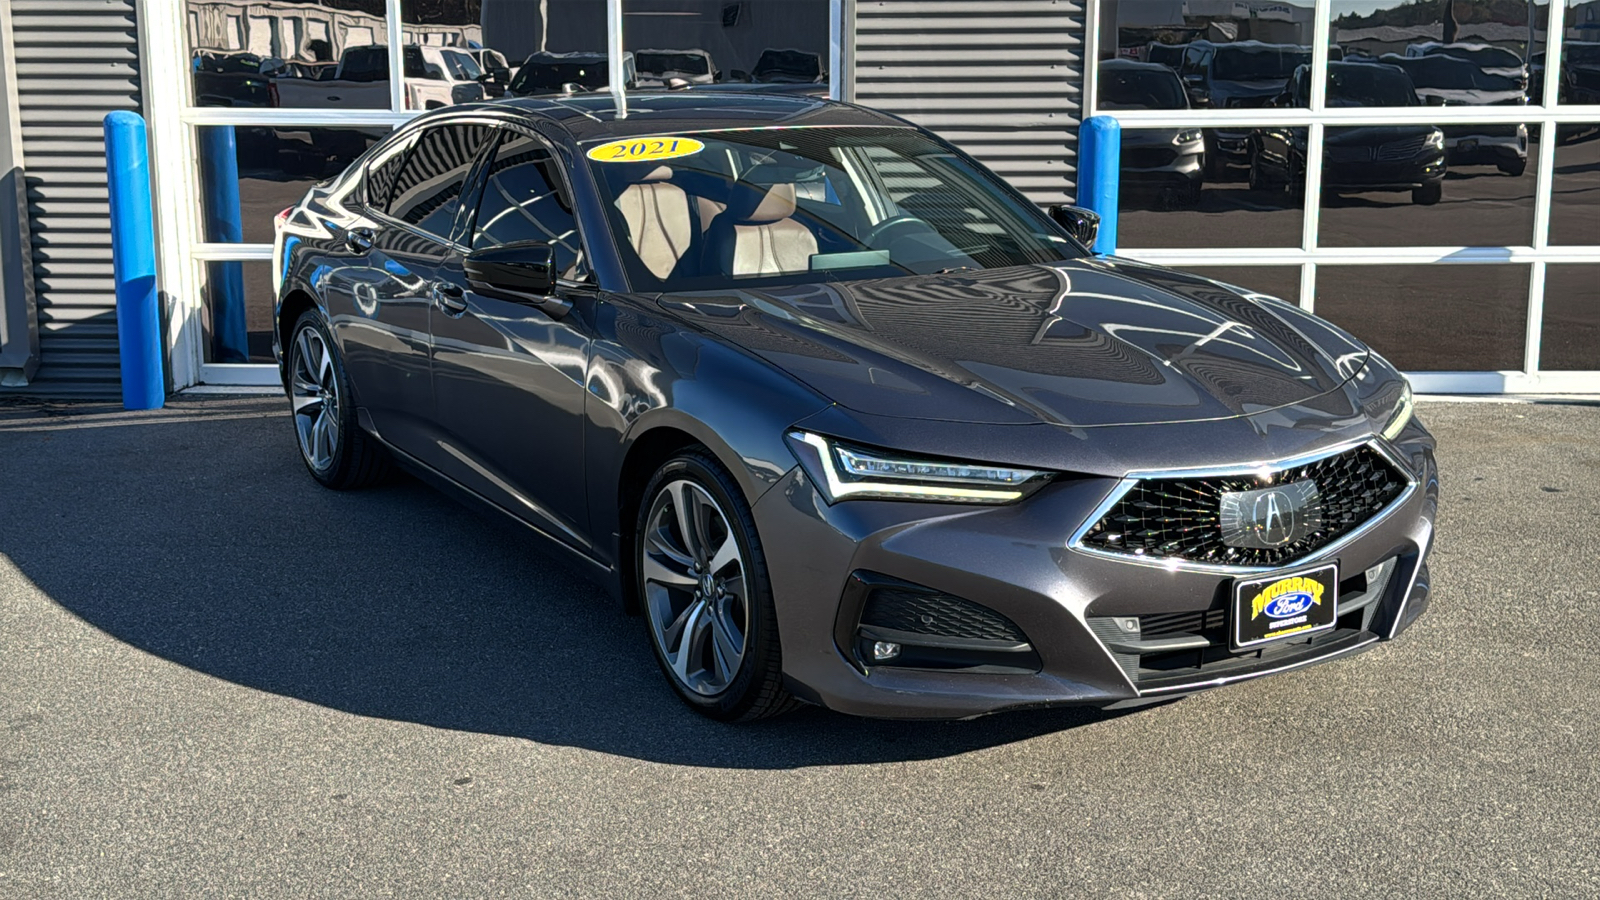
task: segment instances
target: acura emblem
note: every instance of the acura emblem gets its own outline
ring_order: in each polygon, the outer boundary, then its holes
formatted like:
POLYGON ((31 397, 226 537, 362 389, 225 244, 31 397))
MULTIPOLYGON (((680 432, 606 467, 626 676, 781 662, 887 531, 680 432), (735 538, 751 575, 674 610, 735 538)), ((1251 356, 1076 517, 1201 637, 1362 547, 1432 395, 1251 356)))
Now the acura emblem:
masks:
POLYGON ((1314 481, 1307 479, 1287 484, 1249 491, 1223 492, 1220 499, 1220 526, 1223 542, 1227 546, 1245 549, 1276 549, 1299 541, 1322 527, 1322 508, 1319 491, 1314 481))

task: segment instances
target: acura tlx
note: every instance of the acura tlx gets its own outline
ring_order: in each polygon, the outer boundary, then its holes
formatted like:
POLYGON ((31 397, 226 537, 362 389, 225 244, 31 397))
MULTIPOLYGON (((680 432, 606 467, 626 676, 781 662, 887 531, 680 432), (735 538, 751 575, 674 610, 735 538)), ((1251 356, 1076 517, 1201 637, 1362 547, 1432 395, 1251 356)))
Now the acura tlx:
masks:
POLYGON ((1181 272, 1090 253, 1097 219, 1068 205, 1041 209, 958 149, 900 118, 808 96, 684 91, 627 95, 588 94, 461 105, 417 117, 278 217, 276 347, 299 448, 312 477, 332 489, 372 485, 396 465, 539 536, 635 610, 667 683, 691 708, 723 720, 750 720, 808 702, 860 716, 962 718, 1026 706, 1142 704, 1349 655, 1401 633, 1426 609, 1437 484, 1433 439, 1414 414, 1408 383, 1387 361, 1341 329, 1278 299, 1181 272))

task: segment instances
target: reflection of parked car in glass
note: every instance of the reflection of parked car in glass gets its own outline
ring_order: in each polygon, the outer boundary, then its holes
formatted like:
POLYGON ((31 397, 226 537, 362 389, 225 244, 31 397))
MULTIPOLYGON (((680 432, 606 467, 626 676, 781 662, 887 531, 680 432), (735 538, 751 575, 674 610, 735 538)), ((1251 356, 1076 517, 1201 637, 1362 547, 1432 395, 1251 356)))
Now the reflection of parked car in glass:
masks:
MULTIPOLYGON (((1265 105, 1282 91, 1286 81, 1298 66, 1311 63, 1310 49, 1304 46, 1246 41, 1222 44, 1197 40, 1186 48, 1180 71, 1191 105, 1196 108, 1251 108, 1265 105)), ((1206 179, 1212 181, 1225 180, 1228 166, 1249 166, 1248 129, 1206 129, 1206 179)))
POLYGON ((1526 91, 1528 84, 1528 68, 1523 58, 1513 51, 1489 44, 1460 42, 1450 43, 1426 42, 1406 46, 1405 56, 1415 58, 1436 55, 1444 55, 1466 60, 1474 64, 1487 74, 1508 78, 1517 83, 1519 90, 1526 91))
POLYGON ((498 51, 490 48, 477 48, 466 51, 474 60, 487 77, 483 82, 487 97, 492 98, 504 97, 512 78, 512 71, 504 55, 498 51))
POLYGON ((1144 61, 1165 66, 1175 71, 1180 68, 1188 44, 1169 44, 1158 42, 1151 42, 1146 46, 1144 61))
MULTIPOLYGON (((389 55, 387 46, 373 45, 347 48, 342 54, 332 79, 278 78, 276 82, 282 106, 296 108, 378 109, 389 107, 389 55)), ((486 95, 482 81, 487 78, 476 61, 464 51, 451 48, 410 45, 403 48, 403 80, 407 107, 413 109, 433 109, 485 99, 486 95)))
POLYGON ((253 53, 223 53, 201 52, 194 55, 191 63, 194 79, 195 105, 214 107, 272 107, 278 105, 278 97, 269 73, 263 73, 263 58, 253 53))
MULTIPOLYGON (((1456 106, 1525 105, 1527 96, 1512 78, 1487 72, 1469 60, 1442 54, 1413 57, 1386 54, 1377 62, 1402 68, 1412 80, 1417 98, 1425 105, 1456 106)), ((1448 164, 1452 166, 1469 165, 1494 165, 1506 174, 1517 176, 1525 172, 1528 149, 1528 132, 1526 124, 1491 124, 1443 125, 1448 164)))
POLYGON ((751 80, 758 83, 779 84, 808 84, 825 82, 827 78, 820 54, 796 49, 785 49, 769 48, 763 50, 751 74, 751 80))
MULTIPOLYGON (((1146 190, 1160 191, 1164 199, 1174 205, 1194 206, 1200 198, 1204 152, 1202 135, 1198 129, 1137 128, 1123 131, 1120 175, 1123 185, 1133 191, 1146 190)), ((1099 63, 1098 108, 1104 111, 1143 109, 1166 110, 1187 110, 1189 105, 1182 84, 1172 69, 1160 64, 1111 59, 1099 63)))
MULTIPOLYGON (((605 52, 585 51, 559 53, 538 52, 528 56, 510 83, 509 94, 519 96, 572 93, 607 89, 610 83, 609 57, 605 52)), ((624 52, 623 61, 626 85, 632 86, 636 78, 634 53, 624 52)))
MULTIPOLYGON (((1443 131, 1428 125, 1328 128, 1324 141, 1322 182, 1325 193, 1353 193, 1377 191, 1410 191, 1413 203, 1429 206, 1440 201, 1446 168, 1443 131)), ((1418 106, 1415 89, 1404 70, 1396 66, 1366 62, 1329 63, 1327 101, 1331 108, 1376 106, 1393 107, 1418 106)), ((1253 189, 1285 188, 1291 191, 1303 190, 1307 139, 1305 127, 1274 126, 1259 129, 1252 135, 1250 181, 1253 189)), ((1273 105, 1280 107, 1305 107, 1309 105, 1310 66, 1300 66, 1273 105)))
POLYGON ((691 85, 716 83, 721 76, 707 51, 698 48, 679 50, 642 50, 634 51, 639 87, 654 87, 665 86, 671 79, 679 79, 691 85))
POLYGON ((1576 104, 1600 104, 1600 42, 1566 41, 1561 46, 1561 85, 1560 102, 1576 104))

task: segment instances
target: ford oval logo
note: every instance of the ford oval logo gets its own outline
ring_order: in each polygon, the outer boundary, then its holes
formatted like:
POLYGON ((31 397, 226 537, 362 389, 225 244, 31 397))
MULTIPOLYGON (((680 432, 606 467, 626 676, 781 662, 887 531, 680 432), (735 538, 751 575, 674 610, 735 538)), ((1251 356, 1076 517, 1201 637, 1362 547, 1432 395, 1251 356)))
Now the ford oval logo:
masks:
POLYGON ((1281 619, 1293 617, 1305 613, 1316 601, 1311 593, 1303 591, 1297 591, 1279 595, 1266 605, 1264 610, 1268 617, 1274 619, 1281 619))

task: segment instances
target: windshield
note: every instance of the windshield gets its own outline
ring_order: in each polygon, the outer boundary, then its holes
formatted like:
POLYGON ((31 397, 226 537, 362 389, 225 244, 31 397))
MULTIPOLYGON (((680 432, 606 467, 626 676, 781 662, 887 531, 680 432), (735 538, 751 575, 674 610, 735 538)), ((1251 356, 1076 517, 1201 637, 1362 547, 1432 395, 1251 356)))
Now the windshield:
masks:
POLYGON ((469 55, 461 51, 446 49, 441 51, 441 55, 454 81, 466 81, 475 80, 480 77, 483 73, 477 62, 469 55))
POLYGON ((697 54, 681 53, 638 52, 635 56, 636 67, 641 73, 662 74, 672 72, 693 75, 704 75, 710 73, 709 62, 706 57, 697 54))
POLYGON ((899 276, 1044 263, 1083 255, 1034 205, 1018 198, 944 145, 910 128, 798 128, 698 133, 590 144, 585 147, 634 290, 677 292, 899 276))
POLYGON ((766 49, 761 54, 752 72, 753 80, 760 82, 793 83, 806 83, 818 81, 821 76, 821 59, 818 54, 786 49, 766 49))
POLYGON ((1405 72, 1396 67, 1380 64, 1342 63, 1330 66, 1327 85, 1327 105, 1335 107, 1382 106, 1409 106, 1418 105, 1413 84, 1405 72))
POLYGON ((549 93, 562 91, 563 85, 570 83, 591 90, 606 86, 609 82, 609 70, 608 59, 602 56, 562 59, 542 58, 532 55, 518 71, 509 86, 510 91, 517 94, 549 93))
POLYGON ((1296 48, 1260 47, 1249 48, 1232 45, 1217 47, 1214 58, 1212 75, 1215 80, 1236 81, 1259 80, 1286 80, 1300 64, 1310 64, 1310 52, 1296 48))
POLYGON ((1099 87, 1099 107, 1105 109, 1141 109, 1174 110, 1187 108, 1186 96, 1178 79, 1170 70, 1131 70, 1119 67, 1101 66, 1099 87))

